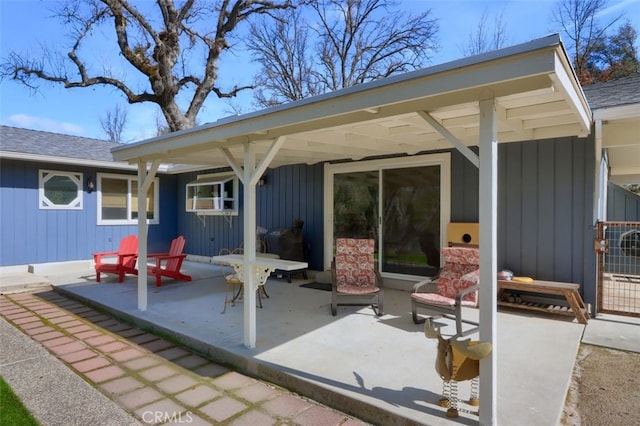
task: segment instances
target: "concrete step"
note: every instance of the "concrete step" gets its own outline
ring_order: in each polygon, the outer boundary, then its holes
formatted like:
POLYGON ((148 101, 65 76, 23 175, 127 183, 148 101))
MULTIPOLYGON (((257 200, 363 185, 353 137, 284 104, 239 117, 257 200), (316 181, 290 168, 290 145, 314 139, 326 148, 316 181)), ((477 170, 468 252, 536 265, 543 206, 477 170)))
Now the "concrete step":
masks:
POLYGON ((0 274, 0 294, 7 294, 25 292, 30 292, 43 289, 50 288, 52 283, 45 277, 26 272, 16 273, 0 274))

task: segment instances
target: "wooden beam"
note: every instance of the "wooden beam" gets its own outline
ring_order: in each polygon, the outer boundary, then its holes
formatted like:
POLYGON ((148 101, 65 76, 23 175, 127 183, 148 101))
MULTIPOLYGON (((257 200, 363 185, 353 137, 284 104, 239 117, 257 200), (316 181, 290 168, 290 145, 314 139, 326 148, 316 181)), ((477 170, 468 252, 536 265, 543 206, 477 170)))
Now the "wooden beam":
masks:
POLYGON ((426 112, 422 111, 417 111, 418 115, 426 121, 437 131, 449 141, 453 144, 455 148, 463 154, 471 163, 477 167, 479 167, 479 160, 478 155, 460 141, 443 126, 430 115, 426 112))

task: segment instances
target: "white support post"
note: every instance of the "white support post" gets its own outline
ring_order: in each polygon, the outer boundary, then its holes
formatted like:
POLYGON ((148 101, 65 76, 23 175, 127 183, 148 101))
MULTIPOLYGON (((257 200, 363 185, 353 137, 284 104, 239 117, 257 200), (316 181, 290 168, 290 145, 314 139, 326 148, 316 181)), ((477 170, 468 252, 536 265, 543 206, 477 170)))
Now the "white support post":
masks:
POLYGON ((138 207, 138 280, 137 292, 138 308, 141 311, 147 311, 147 270, 146 266, 147 258, 147 207, 145 198, 146 192, 143 192, 144 183, 147 172, 146 162, 138 162, 138 176, 137 185, 138 207))
POLYGON ((256 293, 257 287, 256 276, 253 264, 255 262, 256 254, 256 187, 252 177, 255 172, 256 157, 255 155, 254 144, 249 142, 244 144, 243 199, 244 203, 243 222, 244 250, 244 345, 249 348, 255 347, 256 343, 256 323, 257 319, 256 306, 256 293))
POLYGON ((137 182, 138 214, 138 282, 137 290, 138 308, 141 311, 147 311, 147 270, 146 266, 147 262, 148 247, 147 240, 148 235, 147 214, 147 204, 146 195, 154 179, 160 164, 160 160, 155 160, 152 164, 150 169, 147 173, 147 163, 143 161, 138 162, 138 178, 137 182))
POLYGON ((256 184, 271 162, 285 141, 285 137, 279 137, 271 145, 259 165, 256 167, 255 145, 251 142, 244 143, 243 166, 234 158, 230 150, 223 148, 221 150, 227 161, 243 184, 243 231, 244 263, 243 267, 244 273, 244 317, 243 322, 244 344, 248 349, 256 346, 256 323, 257 319, 256 308, 256 293, 258 285, 254 264, 256 259, 256 184))
MULTIPOLYGON (((606 220, 606 199, 608 175, 608 168, 606 163, 603 163, 602 134, 602 127, 603 123, 601 119, 595 119, 595 142, 594 146, 595 152, 595 165, 596 163, 594 189, 595 187, 595 199, 593 217, 593 223, 606 220)), ((607 158, 604 159, 608 162, 607 158)))
POLYGON ((480 125, 479 158, 480 162, 479 175, 480 275, 479 298, 480 302, 479 315, 480 328, 479 335, 480 341, 490 342, 493 348, 491 355, 480 361, 480 399, 482 406, 480 413, 480 424, 485 426, 497 424, 497 360, 498 356, 497 337, 497 233, 497 144, 497 125, 495 103, 495 99, 487 99, 479 102, 480 112, 480 125))

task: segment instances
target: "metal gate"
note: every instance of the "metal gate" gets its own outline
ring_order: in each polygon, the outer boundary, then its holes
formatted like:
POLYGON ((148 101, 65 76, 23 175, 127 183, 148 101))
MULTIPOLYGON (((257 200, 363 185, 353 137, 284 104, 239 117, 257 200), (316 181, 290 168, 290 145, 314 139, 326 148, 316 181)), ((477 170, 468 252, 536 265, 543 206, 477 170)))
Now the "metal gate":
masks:
POLYGON ((629 316, 640 317, 640 222, 598 222, 595 249, 598 259, 598 288, 597 298, 598 313, 605 313, 629 316))

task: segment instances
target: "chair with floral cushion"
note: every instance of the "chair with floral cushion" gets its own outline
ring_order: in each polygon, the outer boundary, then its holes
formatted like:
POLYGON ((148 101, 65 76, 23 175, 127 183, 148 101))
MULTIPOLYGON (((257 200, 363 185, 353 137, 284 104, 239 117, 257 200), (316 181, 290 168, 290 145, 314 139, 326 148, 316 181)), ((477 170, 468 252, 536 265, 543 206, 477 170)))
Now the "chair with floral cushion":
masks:
POLYGON ((377 316, 383 315, 383 280, 375 267, 374 256, 374 239, 337 238, 336 243, 336 251, 335 258, 332 264, 332 287, 331 310, 333 316, 337 315, 337 306, 366 306, 371 305, 377 316), (340 302, 347 299, 348 303, 340 302))
POLYGON ((426 321, 418 316, 418 308, 422 309, 429 316, 428 321, 434 318, 443 317, 454 319, 456 324, 456 335, 463 336, 473 333, 478 330, 478 322, 462 319, 462 307, 477 307, 478 301, 479 275, 479 252, 477 248, 459 247, 445 247, 441 249, 441 254, 444 264, 436 276, 416 284, 411 295, 413 321, 417 324, 426 321), (475 327, 462 331, 462 323, 470 324, 475 327))

